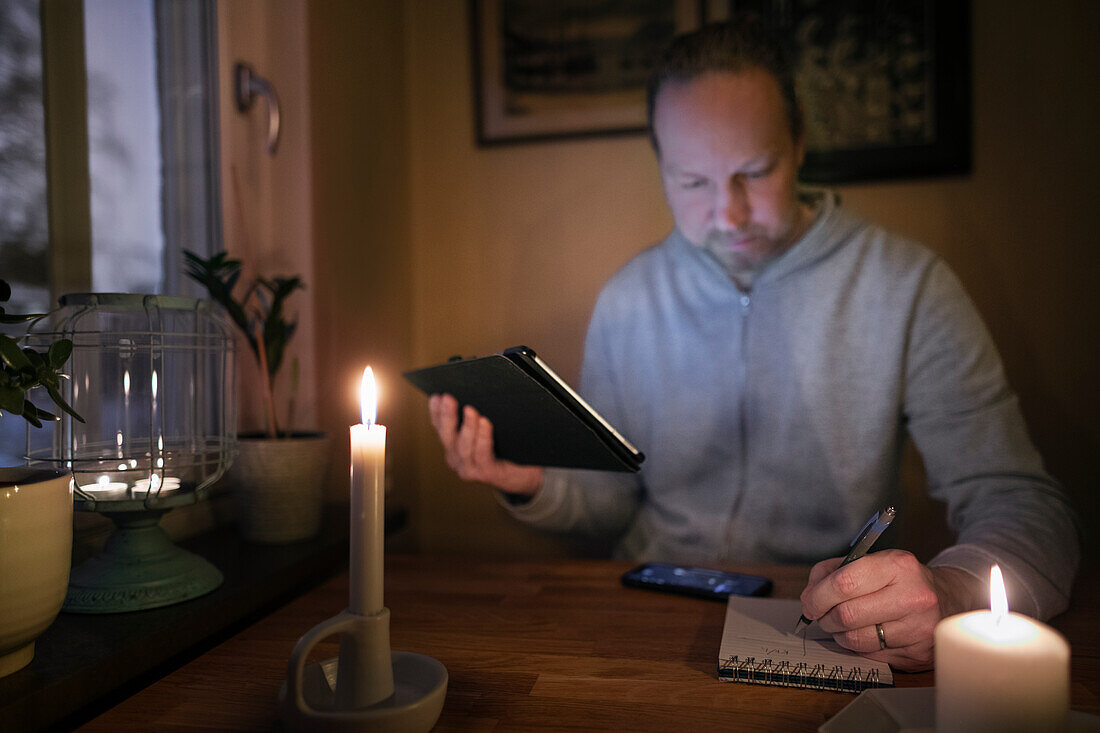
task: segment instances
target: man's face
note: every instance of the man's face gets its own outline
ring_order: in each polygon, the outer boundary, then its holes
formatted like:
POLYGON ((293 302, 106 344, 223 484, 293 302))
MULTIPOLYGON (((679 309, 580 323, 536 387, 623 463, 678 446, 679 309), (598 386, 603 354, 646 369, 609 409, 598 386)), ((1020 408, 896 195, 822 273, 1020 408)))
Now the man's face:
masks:
POLYGON ((749 69, 742 73, 712 72, 683 83, 665 83, 656 100, 653 119, 663 185, 677 227, 689 241, 710 251, 731 273, 753 273, 792 244, 804 231, 808 216, 796 196, 797 171, 803 156, 802 140, 793 140, 778 84, 768 72, 749 69))

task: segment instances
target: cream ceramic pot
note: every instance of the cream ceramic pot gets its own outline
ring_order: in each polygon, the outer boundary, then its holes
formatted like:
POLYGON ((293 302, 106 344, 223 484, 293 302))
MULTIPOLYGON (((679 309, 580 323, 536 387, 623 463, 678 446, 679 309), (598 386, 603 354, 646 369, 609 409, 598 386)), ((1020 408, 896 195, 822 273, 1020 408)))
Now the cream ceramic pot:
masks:
POLYGON ((56 618, 65 597, 71 563, 73 511, 72 478, 69 472, 20 467, 0 469, 0 677, 16 672, 33 660, 34 641, 56 618))
POLYGON ((251 543, 278 544, 300 541, 315 536, 320 529, 324 496, 323 488, 327 462, 327 438, 321 433, 302 433, 289 438, 273 439, 244 434, 238 436, 238 455, 225 475, 234 501, 239 527, 245 539, 251 543))

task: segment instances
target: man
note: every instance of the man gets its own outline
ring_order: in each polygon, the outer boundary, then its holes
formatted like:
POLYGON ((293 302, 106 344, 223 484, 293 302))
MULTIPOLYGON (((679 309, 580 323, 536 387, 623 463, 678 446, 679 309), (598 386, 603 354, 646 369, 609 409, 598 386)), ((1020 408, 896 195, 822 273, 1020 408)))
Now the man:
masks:
POLYGON ((586 342, 580 390, 588 401, 648 456, 640 475, 628 475, 519 466, 493 458, 491 424, 467 406, 461 430, 454 398, 436 395, 429 411, 451 465, 463 478, 493 484, 514 516, 544 528, 610 534, 618 538, 617 554, 628 558, 703 563, 748 562, 816 562, 802 597, 804 614, 852 650, 906 671, 931 668, 933 627, 943 616, 988 605, 988 568, 998 562, 1005 574, 1013 609, 1045 619, 1065 609, 1079 554, 1075 518, 1060 487, 1046 473, 1030 442, 991 339, 955 277, 934 254, 845 214, 833 193, 798 188, 796 177, 805 147, 790 70, 781 52, 755 21, 739 21, 678 38, 657 66, 649 91, 650 128, 665 191, 677 227, 663 242, 640 253, 609 281, 596 304, 586 342), (912 436, 926 463, 931 496, 945 500, 959 542, 924 565, 902 550, 878 551, 837 570, 849 540, 875 510, 901 502, 899 463, 905 433, 912 436))

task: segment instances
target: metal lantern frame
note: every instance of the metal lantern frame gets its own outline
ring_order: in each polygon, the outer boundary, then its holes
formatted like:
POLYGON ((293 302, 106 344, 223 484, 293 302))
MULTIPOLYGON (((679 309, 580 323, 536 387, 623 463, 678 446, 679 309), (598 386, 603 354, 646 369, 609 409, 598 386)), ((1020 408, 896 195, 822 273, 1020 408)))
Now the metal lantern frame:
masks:
POLYGON ((86 420, 83 424, 64 412, 50 430, 27 430, 27 460, 32 464, 67 469, 73 473, 75 509, 109 516, 116 526, 102 554, 73 569, 64 610, 91 613, 110 613, 169 605, 210 592, 222 583, 222 574, 208 562, 175 546, 157 523, 171 509, 203 500, 231 463, 236 449, 235 342, 226 316, 212 301, 161 295, 84 293, 62 296, 59 309, 25 336, 26 345, 39 348, 64 337, 73 343, 73 353, 64 368, 61 395, 86 420))

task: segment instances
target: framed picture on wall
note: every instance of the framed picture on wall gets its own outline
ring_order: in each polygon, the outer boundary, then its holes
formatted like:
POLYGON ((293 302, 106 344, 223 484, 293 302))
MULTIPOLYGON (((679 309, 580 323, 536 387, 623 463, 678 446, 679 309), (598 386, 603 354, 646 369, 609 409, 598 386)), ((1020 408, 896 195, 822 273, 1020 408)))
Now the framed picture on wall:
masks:
POLYGON ((645 132, 645 86, 655 58, 675 34, 698 26, 703 11, 698 0, 470 0, 477 142, 486 145, 571 137, 645 132))
POLYGON ((813 183, 836 183, 968 173, 971 163, 970 50, 969 2, 958 0, 706 0, 704 21, 724 20, 739 12, 754 12, 788 40, 796 79, 796 92, 804 112, 807 148, 801 179, 813 183))

